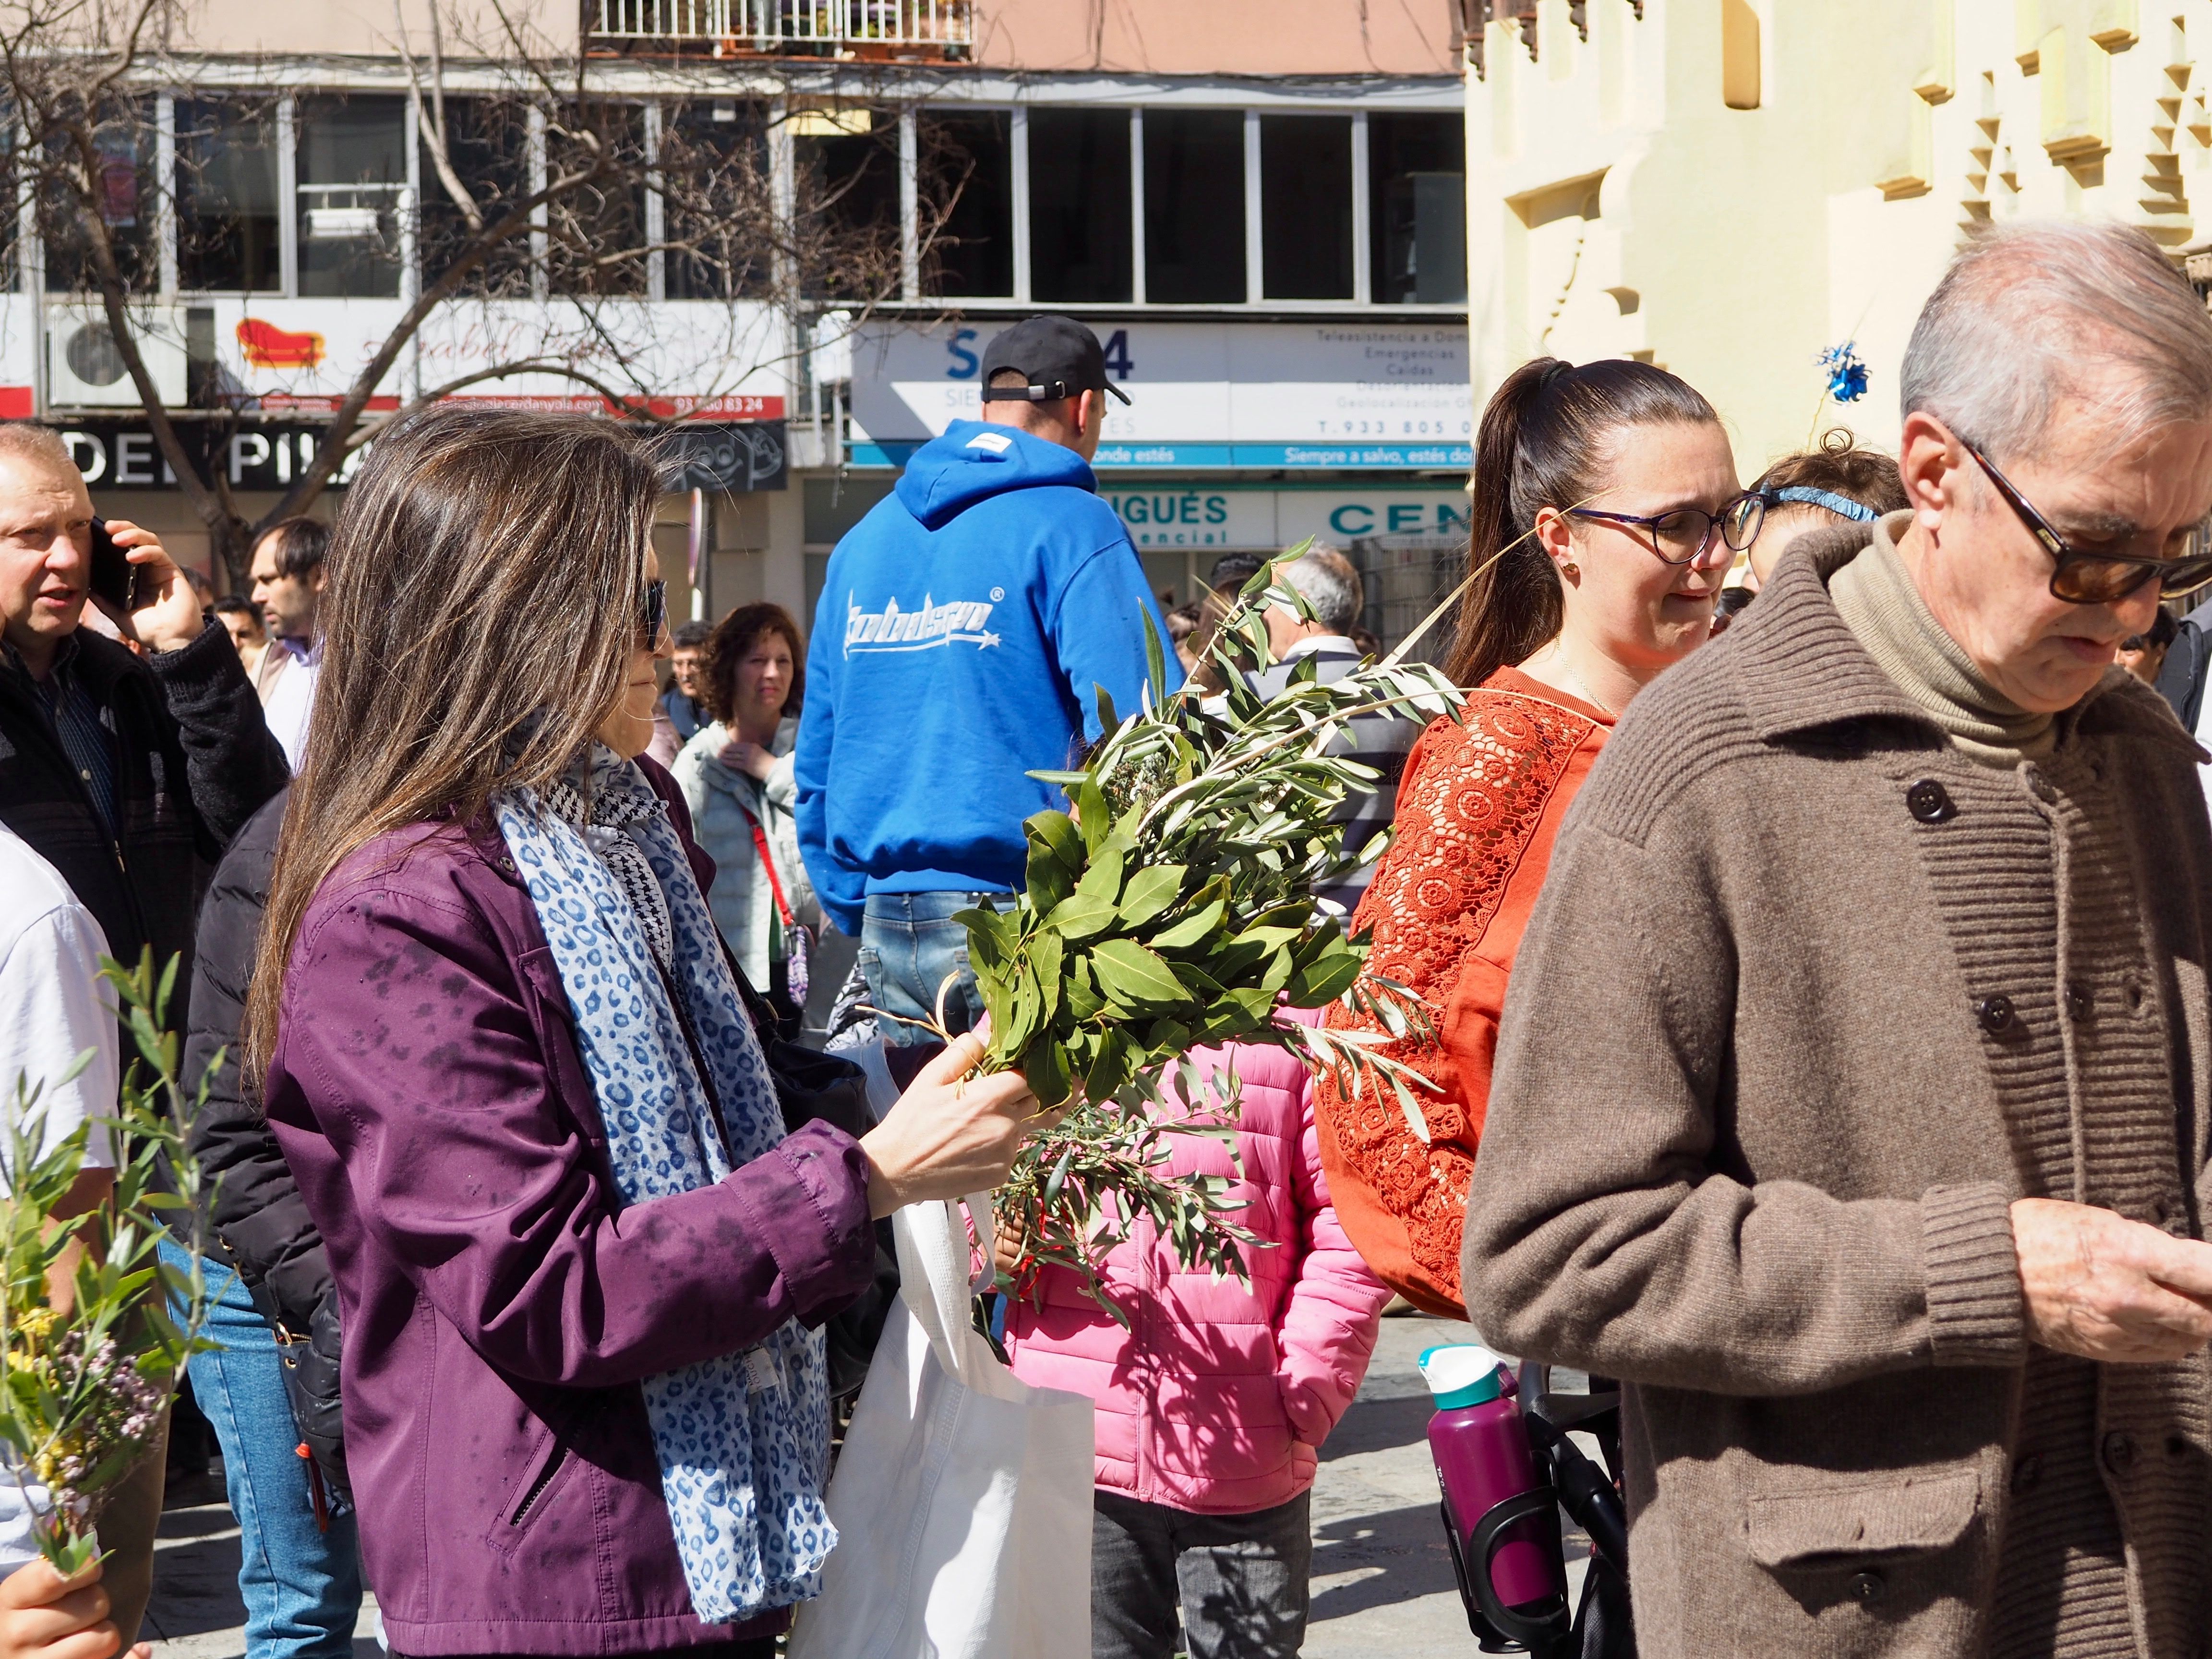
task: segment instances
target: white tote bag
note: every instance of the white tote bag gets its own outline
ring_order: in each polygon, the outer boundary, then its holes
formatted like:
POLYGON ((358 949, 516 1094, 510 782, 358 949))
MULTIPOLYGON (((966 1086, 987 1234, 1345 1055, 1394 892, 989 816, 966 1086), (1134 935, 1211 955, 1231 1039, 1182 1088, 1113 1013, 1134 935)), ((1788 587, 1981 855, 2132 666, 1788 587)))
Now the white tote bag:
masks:
MULTIPOLYGON (((825 1499, 840 1539, 825 1568, 823 1595, 799 1608, 788 1652, 799 1659, 1089 1659, 1095 1404, 1089 1396, 1024 1384, 1004 1366, 971 1323, 969 1231, 956 1206, 933 1201, 893 1214, 903 1309, 886 1322, 825 1499)), ((968 1199, 988 1255, 991 1212, 988 1195, 968 1199)))

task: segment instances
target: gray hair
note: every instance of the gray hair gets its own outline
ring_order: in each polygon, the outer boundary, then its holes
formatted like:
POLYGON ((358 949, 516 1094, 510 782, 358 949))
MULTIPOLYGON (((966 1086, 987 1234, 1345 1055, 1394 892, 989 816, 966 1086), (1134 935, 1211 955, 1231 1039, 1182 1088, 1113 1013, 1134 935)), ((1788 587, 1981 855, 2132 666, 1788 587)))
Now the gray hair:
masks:
POLYGON ((2057 404, 2093 394, 2118 450, 2162 426, 2212 417, 2212 318, 2170 259, 2144 232, 2118 224, 2032 221, 1983 230, 1957 254, 1923 307, 1907 346, 1901 371, 1902 413, 1926 412, 1996 458, 2016 458, 2040 441, 2057 404), (2117 368, 2124 384, 2109 387, 2101 382, 2117 368))
POLYGON ((1307 600, 1319 622, 1336 634, 1344 634, 1358 621, 1364 605, 1364 586, 1358 572, 1343 553, 1332 547, 1316 545, 1297 559, 1278 563, 1275 572, 1276 580, 1290 586, 1307 600))

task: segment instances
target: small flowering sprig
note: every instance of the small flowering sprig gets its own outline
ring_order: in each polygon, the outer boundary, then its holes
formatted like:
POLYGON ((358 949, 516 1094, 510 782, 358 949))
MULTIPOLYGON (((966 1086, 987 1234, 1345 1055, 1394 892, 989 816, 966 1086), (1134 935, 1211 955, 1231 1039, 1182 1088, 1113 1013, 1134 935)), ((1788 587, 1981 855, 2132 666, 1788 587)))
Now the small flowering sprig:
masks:
MULTIPOLYGON (((185 1231, 195 1236, 204 1208, 198 1170, 185 1144, 190 1114, 178 1077, 178 1036, 160 1028, 178 969, 174 958, 157 980, 149 950, 134 970, 106 960, 102 969, 137 1054, 127 1068, 115 1117, 104 1121, 114 1141, 114 1184, 108 1200, 82 1215, 57 1216, 79 1182, 92 1125, 84 1124, 46 1148, 46 1091, 73 1079, 92 1058, 88 1052, 59 1079, 14 1079, 0 1158, 0 1477, 22 1492, 41 1553, 65 1577, 82 1571, 98 1552, 94 1533, 106 1501, 151 1450, 187 1357, 204 1345, 197 1335, 208 1297, 196 1243, 188 1273, 162 1264, 157 1252, 170 1213, 194 1218, 185 1231)), ((204 1079, 190 1105, 204 1103, 204 1079)))

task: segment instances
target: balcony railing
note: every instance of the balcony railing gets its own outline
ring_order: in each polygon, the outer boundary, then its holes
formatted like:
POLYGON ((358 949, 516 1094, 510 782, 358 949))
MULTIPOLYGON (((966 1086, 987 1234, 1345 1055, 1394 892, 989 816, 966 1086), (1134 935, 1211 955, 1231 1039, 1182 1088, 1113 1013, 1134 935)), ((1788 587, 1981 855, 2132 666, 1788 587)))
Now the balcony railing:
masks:
POLYGON ((712 49, 716 55, 819 51, 843 52, 896 47, 921 48, 940 52, 973 44, 971 0, 586 0, 587 35, 591 41, 712 49))

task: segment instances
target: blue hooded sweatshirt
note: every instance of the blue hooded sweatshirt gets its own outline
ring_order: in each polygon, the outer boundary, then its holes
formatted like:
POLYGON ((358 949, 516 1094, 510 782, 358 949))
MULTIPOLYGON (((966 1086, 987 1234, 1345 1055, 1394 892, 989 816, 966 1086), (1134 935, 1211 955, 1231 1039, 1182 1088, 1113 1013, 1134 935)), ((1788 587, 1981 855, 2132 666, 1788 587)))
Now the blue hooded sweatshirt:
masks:
POLYGON ((842 931, 857 937, 868 894, 1017 890, 1025 878, 1024 817, 1066 803, 1062 791, 1025 775, 1070 767, 1100 732, 1094 686, 1103 685, 1121 713, 1136 709, 1147 678, 1144 614, 1159 632, 1171 690, 1182 678, 1134 550, 1086 463, 1070 449, 1006 426, 961 420, 914 455, 894 491, 845 537, 832 555, 811 640, 795 767, 800 850, 815 889, 842 931))

